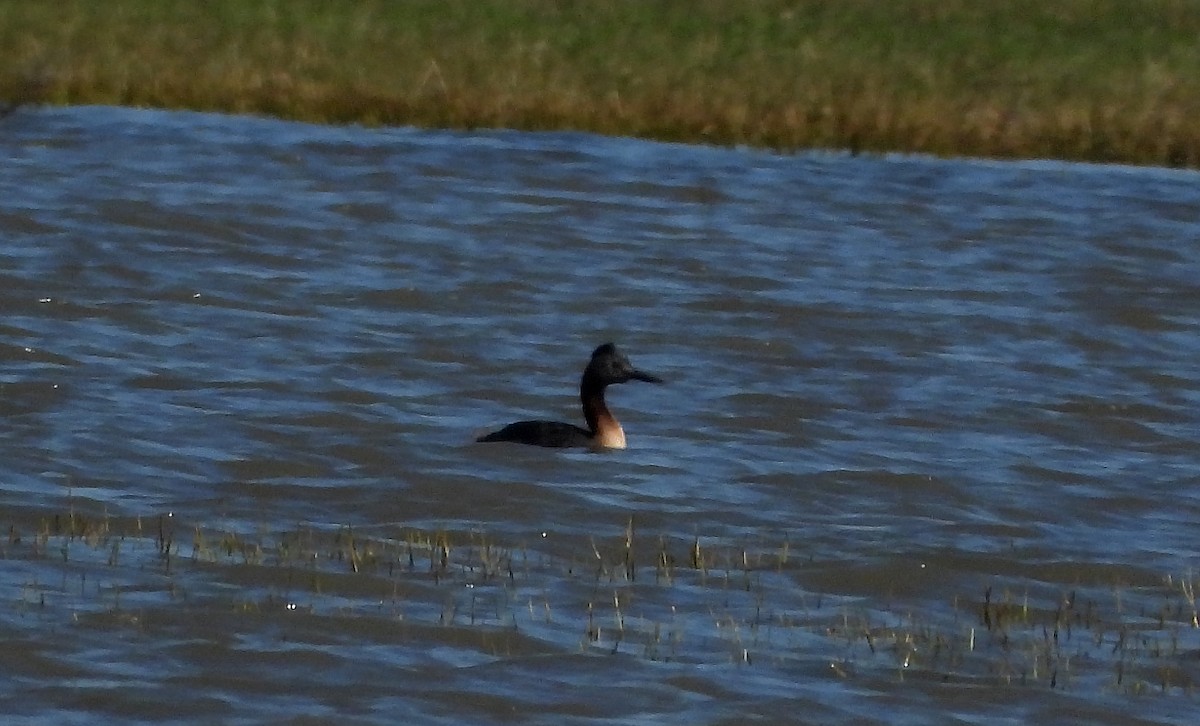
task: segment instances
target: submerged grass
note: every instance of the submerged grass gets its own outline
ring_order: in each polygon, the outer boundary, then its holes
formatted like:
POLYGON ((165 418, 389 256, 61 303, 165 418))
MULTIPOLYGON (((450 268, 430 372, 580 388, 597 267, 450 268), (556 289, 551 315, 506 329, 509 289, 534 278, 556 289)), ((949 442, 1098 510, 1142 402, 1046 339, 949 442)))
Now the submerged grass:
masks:
MULTIPOLYGON (((18 612, 54 622, 57 612, 74 620, 98 618, 120 624, 169 610, 183 604, 205 617, 291 612, 339 618, 342 628, 361 618, 385 618, 432 642, 459 643, 475 628, 513 636, 536 652, 563 652, 577 646, 586 651, 692 663, 783 664, 825 659, 834 678, 878 677, 1004 687, 1022 685, 1079 691, 1098 688, 1134 694, 1148 692, 1193 694, 1200 683, 1195 573, 1135 585, 1097 581, 1100 570, 1067 586, 1032 578, 993 578, 978 591, 946 600, 944 595, 919 591, 906 600, 806 590, 807 573, 822 564, 790 556, 788 541, 744 543, 639 532, 631 518, 622 530, 557 544, 554 552, 501 542, 479 531, 384 526, 361 531, 350 528, 244 532, 206 528, 164 516, 143 519, 79 515, 73 509, 64 515, 28 517, 8 525, 8 537, 0 540, 0 559, 24 563, 22 579, 0 582, 18 612)), ((364 626, 363 637, 384 631, 364 626)))
POLYGON ((999 4, 966 0, 763 0, 555 3, 538 0, 450 0, 434 3, 217 0, 201 3, 148 0, 70 0, 59 3, 0 3, 0 100, 65 104, 98 103, 265 114, 310 121, 464 128, 574 129, 668 140, 763 146, 787 150, 812 147, 1002 157, 1042 157, 1200 167, 1200 0, 1008 0, 999 4))

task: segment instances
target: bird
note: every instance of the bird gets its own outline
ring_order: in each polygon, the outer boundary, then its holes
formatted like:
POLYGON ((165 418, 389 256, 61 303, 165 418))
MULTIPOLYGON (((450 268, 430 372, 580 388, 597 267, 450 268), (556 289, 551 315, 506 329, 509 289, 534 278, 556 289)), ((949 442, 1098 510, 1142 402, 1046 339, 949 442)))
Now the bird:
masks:
POLYGON ((620 424, 605 403, 605 390, 607 386, 635 380, 658 384, 664 383, 661 378, 639 370, 633 366, 629 360, 612 342, 596 347, 582 375, 580 385, 580 398, 587 428, 561 422, 541 420, 518 421, 478 438, 476 442, 510 442, 554 448, 587 447, 598 449, 626 449, 626 437, 620 424))

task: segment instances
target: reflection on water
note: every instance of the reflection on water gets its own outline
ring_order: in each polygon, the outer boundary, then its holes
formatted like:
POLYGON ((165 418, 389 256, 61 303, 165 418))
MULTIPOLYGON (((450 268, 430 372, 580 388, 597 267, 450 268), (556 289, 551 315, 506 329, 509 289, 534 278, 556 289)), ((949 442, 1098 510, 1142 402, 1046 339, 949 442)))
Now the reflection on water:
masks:
POLYGON ((1074 165, 812 155, 792 157, 571 135, 340 129, 206 115, 81 108, 19 112, 0 123, 0 308, 1 613, 4 712, 55 720, 280 719, 581 722, 605 718, 709 722, 795 718, 925 722, 943 715, 1124 723, 1130 717, 1189 724, 1200 636, 1194 627, 1200 383, 1200 190, 1195 173, 1074 165), (578 421, 577 376, 593 347, 610 339, 669 385, 615 388, 608 398, 627 431, 629 450, 599 454, 472 443, 475 436, 516 418, 578 421))

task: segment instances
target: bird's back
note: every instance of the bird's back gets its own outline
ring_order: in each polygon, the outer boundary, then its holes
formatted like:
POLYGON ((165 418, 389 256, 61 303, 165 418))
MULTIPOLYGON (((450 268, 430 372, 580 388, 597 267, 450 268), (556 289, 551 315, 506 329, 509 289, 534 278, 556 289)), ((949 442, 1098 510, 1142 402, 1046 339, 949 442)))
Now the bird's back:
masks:
POLYGON ((592 446, 594 437, 588 430, 567 423, 537 420, 513 422, 497 431, 478 438, 477 442, 511 442, 557 448, 592 446))

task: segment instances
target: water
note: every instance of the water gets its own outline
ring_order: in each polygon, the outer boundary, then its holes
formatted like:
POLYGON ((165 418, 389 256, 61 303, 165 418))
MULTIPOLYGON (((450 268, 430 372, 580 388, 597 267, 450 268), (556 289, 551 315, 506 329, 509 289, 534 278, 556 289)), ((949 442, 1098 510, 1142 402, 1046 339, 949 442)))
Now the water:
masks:
POLYGON ((1075 165, 760 153, 561 134, 326 128, 256 119, 98 108, 26 110, 0 121, 0 526, 1 712, 29 722, 341 720, 347 722, 707 723, 765 721, 1191 723, 1200 673, 1200 634, 1192 625, 1200 494, 1200 177, 1191 172, 1075 165), (579 421, 576 384, 592 347, 610 339, 667 386, 630 383, 609 392, 631 447, 605 454, 472 443, 475 436, 522 417, 579 421))

